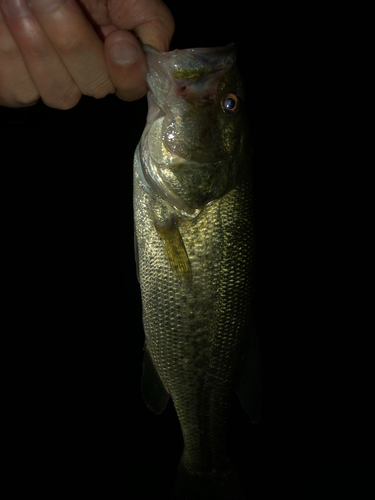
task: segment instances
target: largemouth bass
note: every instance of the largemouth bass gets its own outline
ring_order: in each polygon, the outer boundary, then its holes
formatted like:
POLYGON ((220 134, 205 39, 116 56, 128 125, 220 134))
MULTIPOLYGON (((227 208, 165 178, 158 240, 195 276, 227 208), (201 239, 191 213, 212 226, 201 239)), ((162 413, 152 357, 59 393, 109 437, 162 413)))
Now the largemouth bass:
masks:
POLYGON ((227 451, 228 416, 233 388, 237 391, 243 405, 255 422, 259 420, 259 392, 253 382, 260 365, 254 355, 257 350, 251 328, 251 300, 253 279, 254 247, 251 182, 251 152, 244 109, 244 83, 235 62, 236 54, 233 44, 225 47, 177 50, 165 53, 145 46, 148 63, 147 81, 149 85, 147 122, 134 158, 134 208, 136 260, 142 297, 143 321, 146 340, 143 368, 142 391, 145 402, 156 413, 161 413, 171 396, 182 429, 184 448, 179 470, 180 481, 193 485, 191 497, 186 486, 183 498, 236 498, 232 467, 227 451), (228 496, 225 484, 230 485, 232 496, 228 496), (210 496, 203 485, 209 486, 210 496))

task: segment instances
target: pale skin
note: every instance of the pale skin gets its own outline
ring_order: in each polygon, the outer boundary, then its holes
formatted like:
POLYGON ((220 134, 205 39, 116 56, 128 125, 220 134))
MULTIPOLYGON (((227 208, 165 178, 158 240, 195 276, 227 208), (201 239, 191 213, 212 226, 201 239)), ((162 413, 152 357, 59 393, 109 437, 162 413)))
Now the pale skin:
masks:
POLYGON ((167 51, 174 31, 174 22, 171 13, 161 0, 0 0, 0 105, 10 107, 25 107, 35 104, 40 98, 47 106, 58 109, 69 109, 77 105, 82 95, 91 96, 98 99, 114 93, 122 100, 131 101, 141 98, 147 91, 146 80, 147 65, 141 43, 149 44, 160 50, 167 51))

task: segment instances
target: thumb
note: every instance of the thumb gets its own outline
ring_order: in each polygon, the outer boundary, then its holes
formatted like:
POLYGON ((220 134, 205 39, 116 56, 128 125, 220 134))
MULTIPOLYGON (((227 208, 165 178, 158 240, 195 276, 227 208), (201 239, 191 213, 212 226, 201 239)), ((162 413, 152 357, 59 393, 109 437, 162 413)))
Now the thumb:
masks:
POLYGON ((123 100, 128 101, 134 101, 146 94, 147 90, 146 80, 147 64, 143 50, 137 39, 129 31, 115 30, 106 37, 104 45, 104 51, 107 68, 111 79, 116 89, 116 95, 123 100))

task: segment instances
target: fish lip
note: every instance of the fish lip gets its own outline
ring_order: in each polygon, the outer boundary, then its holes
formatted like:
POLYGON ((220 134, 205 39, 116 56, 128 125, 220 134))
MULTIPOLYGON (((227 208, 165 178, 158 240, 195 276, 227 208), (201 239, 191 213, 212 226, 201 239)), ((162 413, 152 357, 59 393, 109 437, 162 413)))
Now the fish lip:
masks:
POLYGON ((171 51, 161 51, 155 48, 148 44, 143 44, 143 50, 147 53, 163 56, 167 56, 180 53, 186 53, 191 54, 199 58, 208 60, 208 55, 230 53, 234 56, 233 62, 235 59, 235 57, 237 50, 235 42, 231 42, 225 46, 213 47, 203 47, 193 48, 179 49, 175 49, 171 51))
MULTIPOLYGON (((212 77, 215 73, 220 73, 231 68, 236 60, 236 47, 235 43, 231 43, 226 46, 179 49, 175 49, 171 51, 160 51, 149 45, 145 44, 143 46, 148 65, 147 78, 147 84, 150 92, 153 94, 161 93, 166 98, 172 90, 176 92, 183 86, 184 81, 200 80, 208 76, 212 77)), ((160 109, 166 112, 160 98, 155 100, 160 109)))
POLYGON ((187 66, 195 62, 197 67, 197 71, 206 69, 205 74, 226 70, 233 66, 236 60, 236 44, 233 42, 224 46, 216 47, 187 48, 185 49, 175 49, 171 51, 160 51, 149 45, 144 44, 143 49, 145 53, 149 68, 155 64, 154 55, 159 58, 158 62, 165 76, 171 78, 179 78, 174 74, 179 73, 177 69, 182 60, 187 66), (163 66, 167 68, 169 61, 176 70, 170 71, 163 71, 163 66))

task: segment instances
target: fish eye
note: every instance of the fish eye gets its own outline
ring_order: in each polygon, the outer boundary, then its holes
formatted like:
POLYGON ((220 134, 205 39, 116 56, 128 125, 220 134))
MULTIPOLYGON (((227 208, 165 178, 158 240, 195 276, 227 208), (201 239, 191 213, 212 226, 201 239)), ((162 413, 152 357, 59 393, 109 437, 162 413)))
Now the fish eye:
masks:
POLYGON ((229 93, 224 96, 224 97, 222 101, 222 109, 224 113, 232 115, 237 113, 239 111, 240 103, 240 97, 233 93, 229 93))

